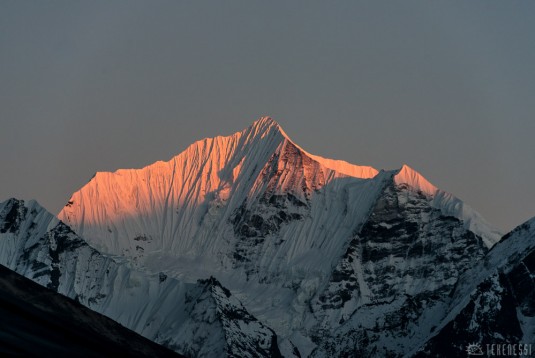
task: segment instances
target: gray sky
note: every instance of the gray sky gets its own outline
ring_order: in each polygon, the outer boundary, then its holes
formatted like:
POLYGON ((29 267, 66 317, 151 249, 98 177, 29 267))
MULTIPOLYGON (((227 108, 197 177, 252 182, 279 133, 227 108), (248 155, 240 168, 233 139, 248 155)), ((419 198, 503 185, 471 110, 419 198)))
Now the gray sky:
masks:
POLYGON ((168 160, 197 139, 239 131, 262 115, 269 115, 278 121, 294 141, 311 153, 391 170, 407 163, 439 187, 457 195, 499 228, 508 230, 535 215, 535 139, 535 2, 531 1, 324 1, 261 2, 257 1, 5 1, 0 2, 0 201, 13 196, 26 199, 34 198, 55 214, 75 191, 85 184, 96 171, 141 167, 158 160, 168 160))

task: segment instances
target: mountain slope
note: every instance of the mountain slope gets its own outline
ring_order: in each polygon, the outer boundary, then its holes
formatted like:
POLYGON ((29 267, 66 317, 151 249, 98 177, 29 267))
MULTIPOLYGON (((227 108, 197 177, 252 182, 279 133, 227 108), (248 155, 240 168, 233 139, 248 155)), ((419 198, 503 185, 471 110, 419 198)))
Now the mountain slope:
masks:
POLYGON ((179 357, 181 356, 140 336, 116 323, 112 320, 88 309, 78 303, 52 291, 44 288, 0 265, 0 335, 0 353, 4 356, 78 356, 91 357, 114 356, 149 357, 179 357))
POLYGON ((277 340, 273 331, 250 315, 236 298, 230 294, 222 296, 219 291, 227 291, 213 280, 208 284, 204 282, 184 283, 160 273, 151 275, 130 269, 121 259, 103 255, 91 247, 67 226, 38 205, 35 201, 26 202, 14 199, 0 203, 0 263, 41 285, 71 298, 89 308, 109 317, 149 339, 189 356, 208 357, 216 355, 242 356, 247 357, 267 355, 277 351, 277 340), (235 322, 240 322, 241 330, 227 324, 229 312, 239 312, 235 316, 235 322), (252 355, 249 347, 257 345, 266 351, 259 349, 252 355), (245 345, 240 346, 233 343, 239 338, 245 345), (191 298, 203 296, 203 300, 191 298))
POLYGON ((425 194, 405 185, 395 185, 395 178, 384 190, 365 225, 354 237, 332 275, 328 286, 313 304, 314 313, 322 322, 313 334, 320 343, 315 352, 315 356, 328 356, 357 353, 361 356, 394 356, 409 350, 425 338, 444 313, 449 300, 449 295, 454 288, 460 275, 486 254, 487 248, 479 237, 465 229, 461 221, 453 217, 444 215, 440 210, 431 207, 425 194), (332 332, 332 339, 318 339, 326 336, 328 332, 332 332))
POLYGON ((262 118, 247 129, 227 137, 217 137, 196 142, 169 162, 158 162, 141 169, 119 170, 113 173, 99 173, 85 186, 73 195, 59 216, 93 246, 106 253, 125 257, 129 265, 151 273, 161 272, 189 283, 214 277, 238 297, 249 312, 276 331, 283 355, 296 351, 303 355, 328 356, 359 351, 362 355, 373 355, 375 351, 396 356, 418 346, 445 314, 449 296, 461 274, 482 257, 500 237, 478 214, 457 198, 436 188, 418 173, 407 166, 391 171, 382 171, 311 155, 292 142, 276 122, 269 118, 262 118), (399 312, 410 314, 416 326, 405 321, 399 312))

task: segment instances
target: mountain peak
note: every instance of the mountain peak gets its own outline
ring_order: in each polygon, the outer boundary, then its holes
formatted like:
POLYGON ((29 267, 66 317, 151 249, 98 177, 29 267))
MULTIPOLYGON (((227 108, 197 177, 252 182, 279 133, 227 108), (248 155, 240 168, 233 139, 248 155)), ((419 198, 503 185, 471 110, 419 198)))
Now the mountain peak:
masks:
POLYGON ((455 217, 463 221, 465 228, 482 237, 485 245, 489 248, 499 241, 502 235, 500 231, 487 223, 483 217, 468 205, 458 198, 451 194, 437 188, 419 173, 407 165, 405 163, 393 178, 396 185, 408 185, 410 189, 425 194, 431 201, 431 205, 436 208, 441 210, 444 215, 455 217))
POLYGON ((357 165, 341 160, 330 159, 315 155, 308 152, 292 140, 275 120, 268 116, 263 116, 254 122, 251 126, 244 130, 245 133, 250 133, 253 137, 258 136, 262 138, 271 133, 275 133, 291 143, 308 157, 324 166, 341 174, 361 178, 372 178, 379 172, 374 167, 357 165))
POLYGON ((426 194, 431 196, 435 194, 438 189, 419 173, 412 168, 405 164, 404 164, 395 176, 394 180, 397 185, 406 184, 413 188, 426 194))
POLYGON ((266 135, 273 132, 280 134, 287 139, 289 138, 284 131, 280 125, 275 120, 268 116, 263 116, 257 120, 249 127, 244 132, 248 132, 254 136, 261 136, 262 138, 266 135))
POLYGON ((274 126, 276 126, 280 128, 280 126, 272 117, 268 116, 262 116, 257 120, 253 122, 252 126, 254 127, 265 126, 269 127, 274 126))

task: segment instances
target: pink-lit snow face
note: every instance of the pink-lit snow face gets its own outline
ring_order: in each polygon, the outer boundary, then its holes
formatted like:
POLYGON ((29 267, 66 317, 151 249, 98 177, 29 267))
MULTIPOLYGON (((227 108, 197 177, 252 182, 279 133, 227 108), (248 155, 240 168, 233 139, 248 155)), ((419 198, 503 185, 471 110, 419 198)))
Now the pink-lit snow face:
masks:
MULTIPOLYGON (((115 172, 100 172, 85 186, 71 197, 73 205, 62 210, 59 215, 61 219, 72 224, 82 221, 87 224, 112 221, 133 215, 150 215, 154 205, 165 205, 177 210, 176 204, 180 207, 195 207, 214 197, 226 202, 235 190, 252 177, 257 181, 262 181, 260 168, 253 169, 259 163, 264 163, 288 146, 296 146, 303 156, 315 163, 324 174, 328 181, 341 176, 349 176, 357 178, 372 178, 379 172, 372 167, 355 165, 344 161, 329 159, 307 153, 295 144, 275 121, 268 117, 262 117, 249 128, 226 137, 220 136, 195 142, 184 151, 167 162, 160 161, 141 169, 122 169, 115 172), (82 205, 84 210, 78 210, 82 205)), ((325 185, 325 180, 320 183, 313 170, 305 170, 305 181, 316 188, 325 185)), ((281 171, 285 164, 279 163, 281 171)), ((253 189, 260 186, 253 184, 253 189)))

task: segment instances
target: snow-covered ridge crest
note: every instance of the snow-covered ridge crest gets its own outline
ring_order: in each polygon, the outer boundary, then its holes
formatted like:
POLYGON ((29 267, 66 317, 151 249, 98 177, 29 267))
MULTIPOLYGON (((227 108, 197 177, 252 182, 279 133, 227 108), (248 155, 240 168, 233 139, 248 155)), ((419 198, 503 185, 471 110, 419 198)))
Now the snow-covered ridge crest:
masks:
MULTIPOLYGON (((192 144, 185 150, 167 162, 162 161, 158 161, 143 168, 151 167, 158 164, 162 166, 182 156, 190 155, 194 152, 202 152, 208 146, 221 146, 222 151, 232 151, 240 139, 246 142, 250 142, 256 139, 263 139, 270 136, 276 137, 276 141, 282 141, 286 140, 293 144, 306 155, 315 161, 328 168, 341 174, 358 178, 373 178, 379 171, 371 166, 364 166, 353 164, 343 160, 331 159, 312 154, 305 150, 293 141, 276 121, 268 116, 264 116, 256 121, 250 126, 241 131, 228 136, 218 136, 211 138, 207 138, 197 141, 192 144)), ((97 172, 96 175, 100 175, 113 174, 107 172, 97 172)), ((120 173, 128 169, 119 169, 114 173, 120 173)))
POLYGON ((442 211, 444 215, 456 217, 464 222, 465 228, 482 237, 485 245, 489 248, 499 241, 503 234, 497 229, 488 224, 484 218, 472 208, 453 195, 437 188, 419 173, 407 165, 405 163, 394 177, 394 181, 396 185, 405 185, 414 190, 422 193, 429 197, 432 206, 442 211))
POLYGON ((306 155, 315 161, 328 168, 341 174, 353 177, 366 179, 375 177, 378 173, 378 170, 370 166, 355 165, 346 161, 326 158, 309 153, 293 141, 284 131, 277 122, 270 117, 263 117, 254 123, 253 127, 275 128, 288 140, 306 155))

